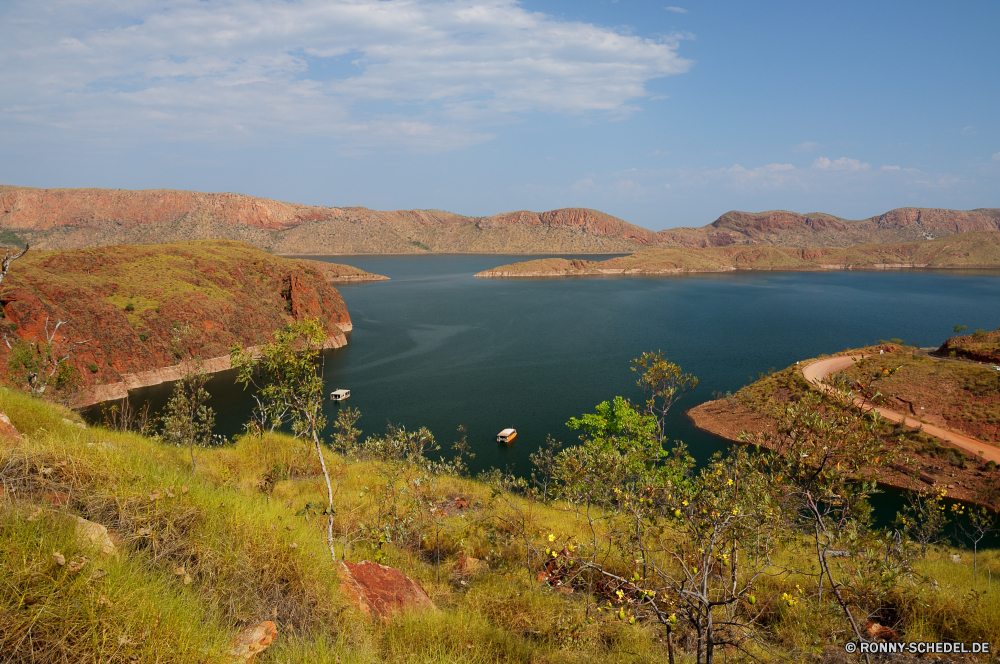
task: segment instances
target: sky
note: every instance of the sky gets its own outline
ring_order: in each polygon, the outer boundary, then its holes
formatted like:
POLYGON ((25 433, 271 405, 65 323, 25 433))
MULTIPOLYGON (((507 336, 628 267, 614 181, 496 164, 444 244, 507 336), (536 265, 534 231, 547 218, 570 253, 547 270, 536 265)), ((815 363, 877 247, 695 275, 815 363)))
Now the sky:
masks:
POLYGON ((1000 206, 1000 4, 996 0, 960 2, 806 2, 581 0, 0 0, 0 183, 36 187, 164 188, 239 193, 313 205, 445 210, 477 217, 521 209, 594 208, 653 230, 709 223, 728 210, 822 212, 859 219, 904 206, 968 209, 1000 206))

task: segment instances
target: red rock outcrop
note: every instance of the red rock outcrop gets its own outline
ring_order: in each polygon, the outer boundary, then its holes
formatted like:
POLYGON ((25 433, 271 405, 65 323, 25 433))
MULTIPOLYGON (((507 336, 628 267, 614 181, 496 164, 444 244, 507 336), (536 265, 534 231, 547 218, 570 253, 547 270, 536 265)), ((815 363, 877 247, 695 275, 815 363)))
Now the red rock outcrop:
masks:
POLYGON ((355 564, 343 560, 338 570, 341 582, 341 588, 355 607, 365 614, 378 617, 385 621, 399 611, 411 609, 435 609, 434 604, 421 586, 398 569, 367 561, 355 564))
POLYGON ((12 423, 6 413, 0 412, 0 441, 12 445, 16 445, 23 441, 21 434, 12 423))

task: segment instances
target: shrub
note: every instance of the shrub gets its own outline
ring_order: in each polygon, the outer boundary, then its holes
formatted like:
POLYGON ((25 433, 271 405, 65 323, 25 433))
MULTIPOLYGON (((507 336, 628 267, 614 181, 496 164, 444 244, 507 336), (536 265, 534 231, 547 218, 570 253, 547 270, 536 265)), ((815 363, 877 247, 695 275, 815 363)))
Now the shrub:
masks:
POLYGON ((127 303, 125 307, 125 311, 130 312, 134 311, 135 307, 133 303, 129 302, 130 303, 127 303))
POLYGON ((98 369, 99 369, 98 365, 95 363, 91 362, 88 366, 89 370, 93 373, 97 373, 98 369))
POLYGON ((148 337, 149 336, 145 333, 141 333, 140 332, 139 337, 141 341, 145 341, 148 337))

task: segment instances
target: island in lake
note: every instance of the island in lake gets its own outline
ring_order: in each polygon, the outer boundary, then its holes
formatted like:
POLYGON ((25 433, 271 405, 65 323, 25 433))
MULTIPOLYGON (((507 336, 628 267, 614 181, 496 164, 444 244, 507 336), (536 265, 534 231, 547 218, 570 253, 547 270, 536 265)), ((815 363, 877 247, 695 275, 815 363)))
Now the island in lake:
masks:
POLYGON ((767 246, 691 247, 652 248, 602 261, 591 261, 580 259, 546 258, 499 266, 476 274, 480 278, 555 277, 600 275, 658 275, 745 270, 815 270, 930 268, 1000 268, 1000 232, 987 230, 959 234, 940 239, 894 244, 871 244, 846 247, 818 247, 806 248, 767 246))

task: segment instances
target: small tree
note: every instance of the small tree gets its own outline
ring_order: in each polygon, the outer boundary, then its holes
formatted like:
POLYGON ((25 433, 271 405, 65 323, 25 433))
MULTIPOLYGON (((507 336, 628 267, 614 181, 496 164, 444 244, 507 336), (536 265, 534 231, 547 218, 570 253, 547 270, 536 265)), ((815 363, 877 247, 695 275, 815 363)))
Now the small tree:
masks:
POLYGON ((637 383, 643 390, 646 397, 646 407, 647 413, 654 416, 658 424, 659 440, 663 441, 665 437, 665 421, 667 414, 674 403, 699 384, 698 379, 691 374, 683 373, 681 367, 667 360, 662 351, 645 352, 638 358, 632 360, 632 371, 640 373, 640 377, 637 383))
POLYGON ((162 437, 168 442, 189 447, 192 465, 192 475, 196 470, 195 447, 204 447, 210 445, 215 419, 214 410, 204 404, 212 397, 204 387, 210 377, 199 364, 197 365, 175 383, 163 420, 162 437))
POLYGON ((826 401, 814 393, 784 408, 780 415, 776 434, 741 434, 741 440, 771 450, 764 460, 772 479, 771 490, 776 502, 782 503, 792 525, 807 532, 812 540, 819 568, 817 576, 817 599, 822 602, 825 580, 836 604, 840 607, 857 639, 863 640, 860 621, 851 609, 851 602, 863 596, 859 583, 875 580, 884 588, 899 570, 890 545, 884 557, 872 555, 866 549, 885 548, 885 541, 870 531, 871 517, 868 498, 876 492, 875 481, 865 479, 876 475, 880 466, 890 461, 890 453, 881 436, 882 422, 876 411, 865 412, 854 405, 855 394, 849 392, 834 392, 826 401), (846 555, 853 559, 856 553, 864 553, 861 566, 833 565, 832 560, 846 555))
POLYGON ((920 488, 907 493, 907 504, 901 513, 897 513, 897 517, 894 523, 909 539, 920 547, 921 558, 926 558, 927 549, 932 545, 946 541, 944 533, 948 522, 948 518, 943 501, 947 491, 943 488, 935 489, 920 488))
POLYGON ((333 502, 334 494, 329 472, 322 451, 321 433, 326 425, 326 418, 323 413, 324 393, 321 351, 328 334, 318 319, 311 318, 291 323, 281 330, 275 332, 271 342, 254 350, 234 346, 231 350, 231 365, 238 370, 237 382, 257 389, 259 417, 262 422, 270 422, 272 430, 289 420, 294 436, 311 438, 321 466, 327 489, 327 542, 332 558, 336 560, 333 535, 334 507, 333 502))
POLYGON ((30 391, 37 394, 44 393, 48 387, 53 386, 58 389, 69 390, 74 389, 79 380, 79 372, 67 362, 77 346, 88 343, 90 340, 70 342, 65 336, 60 334, 59 329, 68 321, 57 321, 50 331, 50 319, 46 315, 42 340, 14 338, 13 343, 5 337, 5 343, 12 353, 8 363, 8 369, 16 382, 23 385, 30 391))
POLYGON ((347 407, 340 410, 334 423, 335 431, 330 446, 336 451, 346 455, 353 455, 357 453, 358 438, 362 432, 353 427, 361 417, 360 409, 347 407))
POLYGON ((952 506, 958 514, 956 521, 958 528, 965 538, 972 543, 974 554, 974 582, 978 581, 978 544, 989 535, 997 530, 998 522, 998 515, 982 506, 967 508, 961 505, 952 506), (963 514, 967 519, 962 519, 963 514))
POLYGON ((12 263, 16 260, 20 258, 28 252, 30 245, 26 243, 25 248, 20 251, 13 251, 10 249, 5 249, 3 258, 0 261, 0 284, 6 276, 12 263))

